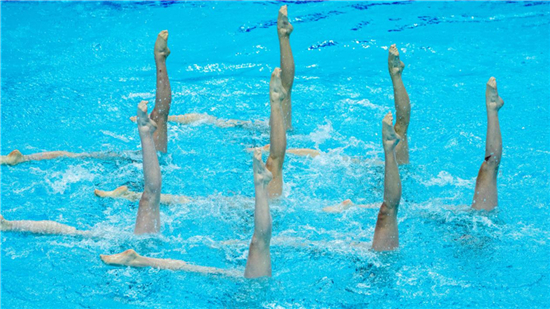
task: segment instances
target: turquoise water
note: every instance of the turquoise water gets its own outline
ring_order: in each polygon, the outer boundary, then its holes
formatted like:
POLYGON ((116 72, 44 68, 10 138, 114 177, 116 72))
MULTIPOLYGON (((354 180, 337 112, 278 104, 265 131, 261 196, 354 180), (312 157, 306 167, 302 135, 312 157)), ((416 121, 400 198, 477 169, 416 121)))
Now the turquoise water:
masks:
POLYGON ((54 150, 78 152, 106 151, 124 154, 124 158, 112 160, 61 159, 1 167, 1 214, 10 220, 53 220, 95 232, 96 239, 2 233, 2 308, 149 307, 159 308, 212 307, 495 307, 541 308, 550 306, 549 251, 549 191, 550 5, 539 2, 427 2, 381 3, 349 2, 289 3, 289 15, 295 29, 291 37, 296 65, 293 99, 294 131, 288 133, 288 148, 317 148, 325 153, 313 160, 288 155, 284 167, 284 199, 271 205, 273 220, 272 258, 273 278, 253 281, 162 270, 120 268, 103 265, 98 254, 110 254, 133 248, 142 255, 183 260, 200 265, 244 270, 253 224, 252 159, 243 149, 268 143, 268 84, 271 71, 280 64, 275 22, 280 3, 229 2, 141 3, 2 2, 2 43, 1 155, 17 148, 25 154, 54 150), (163 192, 194 197, 193 203, 162 207, 162 234, 140 237, 132 235, 138 203, 96 198, 93 189, 111 190, 123 184, 138 192, 143 188, 141 157, 132 153, 140 149, 136 125, 129 120, 141 99, 154 100, 155 76, 152 48, 158 31, 168 29, 171 54, 167 62, 173 93, 171 114, 206 113, 225 119, 260 120, 259 127, 223 129, 208 125, 169 125, 169 154, 162 158, 163 192), (399 215, 400 251, 379 255, 369 250, 378 210, 353 208, 341 214, 326 214, 320 209, 349 198, 356 203, 380 203, 383 192, 383 168, 371 162, 383 159, 380 135, 382 115, 393 108, 393 92, 387 69, 387 48, 395 42, 407 67, 402 75, 413 105, 409 135, 411 165, 399 168, 404 188, 399 215), (487 214, 466 211, 472 199, 476 174, 483 159, 486 122, 484 100, 485 82, 494 75, 505 104, 500 113, 504 150, 499 176, 499 209, 487 214), (363 163, 351 163, 346 156, 365 158, 363 163))

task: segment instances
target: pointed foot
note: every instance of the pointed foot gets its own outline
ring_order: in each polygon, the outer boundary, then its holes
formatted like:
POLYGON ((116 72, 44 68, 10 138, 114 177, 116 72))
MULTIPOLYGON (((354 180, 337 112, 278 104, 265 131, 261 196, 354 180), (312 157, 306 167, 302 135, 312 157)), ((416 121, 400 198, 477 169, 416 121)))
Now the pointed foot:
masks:
POLYGON ((277 21, 277 28, 279 35, 285 37, 289 37, 293 30, 293 26, 290 23, 288 17, 287 5, 284 5, 280 8, 277 21))
POLYGON ((169 55, 170 54, 170 50, 167 46, 168 32, 167 30, 162 30, 158 35, 154 48, 154 54, 156 59, 161 59, 165 60, 169 55))
POLYGON ((382 130, 383 144, 385 149, 391 150, 393 151, 401 139, 401 138, 395 131, 393 125, 393 116, 391 112, 390 112, 383 118, 382 125, 382 130))

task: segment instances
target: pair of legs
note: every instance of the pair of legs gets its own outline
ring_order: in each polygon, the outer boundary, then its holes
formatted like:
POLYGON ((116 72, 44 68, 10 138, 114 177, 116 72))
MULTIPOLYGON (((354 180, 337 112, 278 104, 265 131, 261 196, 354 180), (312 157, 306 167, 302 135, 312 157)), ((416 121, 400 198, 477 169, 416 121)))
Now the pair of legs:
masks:
MULTIPOLYGON (((270 213, 268 198, 268 185, 273 177, 262 161, 261 151, 258 149, 254 152, 253 163, 255 194, 254 231, 249 249, 249 253, 245 270, 244 276, 248 278, 253 278, 267 276, 271 276, 270 244, 272 229, 272 221, 270 213)), ((101 259, 107 264, 112 265, 119 265, 137 267, 153 267, 162 269, 179 270, 215 274, 221 274, 231 276, 235 276, 235 272, 233 271, 193 265, 180 260, 150 258, 139 255, 134 250, 130 249, 119 254, 111 255, 100 255, 101 259)))
MULTIPOLYGON (((401 137, 391 125, 391 114, 387 114, 383 121, 383 141, 385 157, 384 201, 380 207, 373 240, 373 249, 377 251, 393 250, 399 246, 397 219, 397 212, 401 195, 401 183, 397 166, 395 154, 401 137)), ((486 88, 487 130, 485 157, 478 174, 472 207, 473 209, 490 211, 498 205, 497 186, 497 180, 498 170, 502 155, 502 141, 498 113, 504 102, 498 94, 495 77, 491 77, 487 83, 486 88)))
MULTIPOLYGON (((159 33, 154 48, 154 57, 156 65, 157 82, 156 93, 156 100, 155 107, 151 113, 151 119, 156 123, 158 128, 154 134, 154 142, 157 150, 166 153, 167 151, 167 121, 171 103, 171 90, 166 68, 166 59, 170 53, 170 51, 167 46, 168 31, 164 30, 159 33)), ((28 155, 23 155, 19 150, 15 150, 6 156, 0 156, 0 164, 15 165, 23 162, 39 160, 47 160, 61 157, 82 158, 105 158, 116 157, 116 154, 90 153, 74 153, 63 151, 55 151, 39 153, 28 155)))
MULTIPOLYGON (((401 136, 402 140, 396 148, 396 156, 398 164, 409 164, 409 158, 407 133, 410 120, 410 101, 402 80, 401 76, 405 66, 399 57, 399 53, 394 43, 389 50, 388 63, 388 67, 393 86, 394 94, 394 100, 396 112, 396 122, 394 128, 395 132, 401 136)), ((294 76, 294 64, 287 36, 281 34, 292 32, 292 26, 288 24, 287 30, 284 29, 279 32, 281 54, 282 78, 282 83, 287 95, 282 104, 285 123, 287 129, 291 127, 291 113, 290 94, 294 76), (285 74, 285 67, 288 68, 286 72, 292 72, 292 74, 285 74), (290 85, 288 88, 284 85, 290 85)), ((319 151, 314 149, 299 148, 295 149, 287 149, 286 153, 295 154, 293 155, 315 157, 321 154, 319 151)), ((286 25, 288 22, 288 17, 286 17, 286 8, 284 7, 280 10, 278 24, 286 25), (282 13, 284 8, 284 14, 282 13)), ((267 151, 271 150, 269 144, 262 147, 262 150, 267 151)))
MULTIPOLYGON (((144 179, 144 190, 141 195, 135 229, 135 234, 150 233, 157 233, 160 229, 160 207, 161 173, 155 146, 154 136, 157 126, 155 122, 148 117, 147 112, 147 101, 143 101, 139 103, 137 113, 137 121, 142 147, 144 179)), ((25 220, 17 221, 7 221, 0 215, 1 231, 9 231, 28 232, 40 234, 86 235, 89 232, 83 231, 78 231, 76 228, 52 221, 29 221, 25 220)))

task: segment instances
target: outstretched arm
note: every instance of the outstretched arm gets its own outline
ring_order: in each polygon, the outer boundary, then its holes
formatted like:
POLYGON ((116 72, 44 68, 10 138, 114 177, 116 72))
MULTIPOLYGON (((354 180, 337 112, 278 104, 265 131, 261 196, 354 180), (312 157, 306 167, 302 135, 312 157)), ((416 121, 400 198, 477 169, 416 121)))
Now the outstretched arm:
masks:
MULTIPOLYGON (((313 158, 318 156, 322 153, 319 151, 314 149, 302 148, 289 148, 291 149, 286 149, 285 154, 292 154, 298 156, 302 156, 309 157, 313 158)), ((245 149, 249 152, 253 151, 257 148, 261 150, 263 152, 269 152, 270 150, 270 144, 266 145, 262 147, 249 148, 245 149)))
POLYGON ((90 233, 87 231, 82 231, 78 230, 74 227, 63 224, 57 222, 44 220, 44 221, 19 220, 15 221, 11 221, 5 220, 1 214, 0 216, 0 227, 3 232, 7 231, 18 232, 26 232, 38 234, 59 235, 64 235, 85 236, 90 233))
POLYGON ((245 277, 249 278, 253 278, 265 276, 271 276, 270 242, 272 231, 272 220, 270 212, 268 200, 267 185, 272 180, 272 175, 262 161, 262 157, 261 150, 258 149, 254 151, 253 163, 255 194, 254 232, 249 249, 249 253, 245 271, 245 277))
POLYGON ((395 155, 395 148, 401 138, 395 131, 392 125, 392 116, 389 112, 384 118, 383 123, 383 132, 382 132, 385 157, 384 201, 381 206, 376 224, 373 240, 373 249, 377 251, 386 251, 396 249, 399 245, 399 240, 397 220, 397 214, 401 196, 401 183, 395 155))
POLYGON ((152 135, 156 128, 156 123, 150 119, 147 113, 147 101, 142 101, 138 106, 137 118, 138 128, 142 146, 144 181, 144 191, 140 199, 138 212, 135 229, 135 234, 152 233, 156 233, 160 231, 160 208, 161 178, 160 168, 154 142, 152 135))
POLYGON ((75 153, 64 151, 53 151, 30 154, 31 155, 23 155, 19 150, 15 150, 6 156, 0 156, 0 164, 13 165, 29 161, 36 161, 53 159, 62 157, 75 158, 96 158, 100 159, 119 158, 120 155, 113 153, 96 152, 86 153, 75 153))
POLYGON ((237 277, 239 276, 238 272, 231 270, 227 270, 210 267, 200 266, 189 264, 181 260, 165 259, 151 258, 142 256, 136 253, 132 248, 121 253, 112 255, 99 255, 103 262, 109 265, 118 266, 145 267, 151 267, 160 269, 177 270, 207 274, 218 274, 233 277, 237 277))
MULTIPOLYGON (((134 192, 129 190, 127 186, 121 186, 111 191, 94 190, 94 194, 99 197, 119 198, 126 199, 132 201, 138 201, 143 194, 143 192, 134 192)), ((186 196, 181 195, 161 194, 160 197, 160 204, 184 204, 190 202, 190 198, 186 196)))

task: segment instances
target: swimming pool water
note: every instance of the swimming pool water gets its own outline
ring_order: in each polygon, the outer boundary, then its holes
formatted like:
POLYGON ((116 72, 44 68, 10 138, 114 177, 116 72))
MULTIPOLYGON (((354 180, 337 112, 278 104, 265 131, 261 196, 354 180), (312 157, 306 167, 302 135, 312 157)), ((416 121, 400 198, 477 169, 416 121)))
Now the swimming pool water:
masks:
POLYGON ((549 308, 549 165, 550 4, 539 2, 287 2, 294 31, 290 38, 296 64, 296 76, 292 93, 294 130, 288 134, 288 148, 317 148, 325 153, 313 160, 287 155, 284 167, 284 198, 273 204, 272 278, 259 280, 234 279, 165 270, 120 268, 103 265, 98 254, 113 254, 132 248, 144 256, 179 259, 199 265, 244 270, 253 223, 252 159, 243 149, 269 143, 269 73, 280 64, 275 22, 281 3, 273 2, 2 2, 1 149, 2 156, 17 148, 25 154, 54 150, 78 152, 107 151, 126 154, 121 160, 61 159, 1 167, 1 214, 9 220, 53 220, 94 232, 97 238, 83 238, 2 233, 1 300, 2 308, 147 307, 162 308, 203 307, 374 307, 395 308, 434 307, 549 308), (155 75, 152 49, 157 33, 167 28, 171 53, 167 63, 173 94, 171 114, 206 113, 225 119, 260 120, 258 128, 219 128, 208 125, 169 125, 169 154, 162 158, 163 193, 184 194, 195 199, 187 205, 161 206, 162 234, 138 237, 132 234, 138 203, 96 198, 93 189, 111 190, 123 184, 138 192, 143 187, 141 157, 132 153, 140 149, 136 125, 129 120, 141 99, 155 100, 155 75), (413 106, 409 134, 411 164, 400 168, 403 192, 399 215, 400 250, 380 255, 369 250, 378 210, 353 208, 341 214, 326 214, 320 209, 349 198, 356 203, 380 203, 383 195, 383 167, 372 162, 383 159, 380 132, 382 115, 393 109, 393 90, 387 71, 387 48, 395 42, 407 67, 402 76, 413 106), (499 207, 492 213, 471 213, 467 207, 471 202, 478 169, 483 159, 486 124, 484 100, 485 82, 494 75, 505 104, 499 115, 503 141, 503 158, 498 177, 499 207), (349 156, 365 159, 360 164, 345 159, 349 156))

